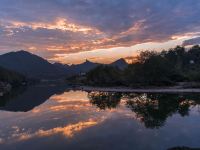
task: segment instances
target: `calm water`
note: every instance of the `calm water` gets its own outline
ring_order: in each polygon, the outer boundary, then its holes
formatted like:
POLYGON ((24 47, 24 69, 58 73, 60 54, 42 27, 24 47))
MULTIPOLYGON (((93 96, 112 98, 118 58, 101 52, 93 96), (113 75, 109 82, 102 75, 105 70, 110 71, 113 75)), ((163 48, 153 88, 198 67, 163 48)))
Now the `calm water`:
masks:
POLYGON ((138 94, 94 92, 75 91, 69 90, 63 86, 38 86, 30 87, 25 90, 20 90, 5 98, 1 98, 0 109, 0 150, 42 150, 46 149, 51 150, 55 149, 64 150, 117 150, 164 150, 179 146, 184 146, 196 148, 200 147, 200 96, 196 94, 185 95, 167 94, 138 94))

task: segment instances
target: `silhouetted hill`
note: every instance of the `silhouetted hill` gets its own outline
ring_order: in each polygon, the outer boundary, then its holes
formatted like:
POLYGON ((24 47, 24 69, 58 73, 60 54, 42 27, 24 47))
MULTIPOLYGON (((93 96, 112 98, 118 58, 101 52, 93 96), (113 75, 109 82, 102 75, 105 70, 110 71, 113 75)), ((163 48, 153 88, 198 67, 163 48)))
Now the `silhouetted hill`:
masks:
POLYGON ((64 75, 67 73, 67 70, 56 66, 50 63, 46 60, 38 56, 22 50, 22 51, 15 52, 11 52, 0 56, 0 66, 4 67, 4 68, 18 72, 26 76, 34 78, 52 78, 64 75))
POLYGON ((58 63, 57 62, 53 64, 55 67, 62 69, 70 69, 70 66, 66 64, 58 63))
POLYGON ((91 62, 87 60, 84 62, 84 63, 76 65, 71 65, 70 68, 71 72, 73 72, 75 74, 82 72, 87 72, 91 70, 92 69, 93 69, 99 65, 101 64, 91 62))
MULTIPOLYGON (((38 56, 33 54, 26 51, 21 50, 21 51, 7 53, 7 54, 0 55, 0 66, 1 66, 9 70, 11 70, 17 72, 26 76, 30 78, 49 79, 52 79, 60 77, 64 77, 78 74, 82 72, 87 72, 93 69, 99 65, 101 64, 97 63, 96 63, 86 60, 84 63, 76 65, 71 65, 71 66, 59 63, 50 64, 52 63, 50 63, 46 60, 38 56)), ((124 59, 120 59, 108 65, 120 67, 118 68, 123 69, 127 66, 127 64, 124 59)))
POLYGON ((110 64, 112 66, 118 67, 120 69, 125 69, 128 65, 126 61, 122 58, 110 64))
MULTIPOLYGON (((76 74, 82 72, 87 72, 95 68, 100 65, 101 65, 100 63, 96 63, 86 60, 84 63, 76 65, 69 66, 65 66, 70 72, 76 74)), ((110 64, 107 65, 109 66, 113 66, 117 67, 121 69, 123 69, 128 66, 128 65, 124 59, 120 59, 110 64)))

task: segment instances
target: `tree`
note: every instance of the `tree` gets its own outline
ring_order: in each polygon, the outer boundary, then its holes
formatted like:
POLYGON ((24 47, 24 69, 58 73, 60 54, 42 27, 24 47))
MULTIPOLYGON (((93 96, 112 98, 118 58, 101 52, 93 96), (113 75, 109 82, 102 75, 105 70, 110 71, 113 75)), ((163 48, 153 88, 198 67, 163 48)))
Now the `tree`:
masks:
POLYGON ((154 55, 147 59, 146 59, 144 63, 143 64, 139 64, 131 65, 125 70, 125 78, 128 80, 127 83, 131 83, 131 85, 139 84, 140 85, 168 85, 172 83, 171 79, 169 78, 171 77, 173 73, 173 69, 167 60, 159 55, 154 55))
POLYGON ((93 85, 104 86, 121 85, 122 81, 121 83, 122 71, 116 67, 109 66, 105 65, 101 65, 92 70, 87 73, 86 76, 87 80, 86 78, 88 84, 93 85))
POLYGON ((155 52, 155 51, 142 51, 138 57, 138 62, 134 64, 130 64, 125 70, 121 71, 117 68, 115 68, 103 65, 96 68, 88 73, 87 78, 89 83, 94 85, 109 86, 116 85, 137 86, 141 87, 142 86, 149 86, 153 85, 160 86, 165 86, 175 84, 178 82, 188 82, 186 81, 193 82, 200 81, 200 47, 197 45, 187 50, 184 47, 178 46, 168 51, 155 52))

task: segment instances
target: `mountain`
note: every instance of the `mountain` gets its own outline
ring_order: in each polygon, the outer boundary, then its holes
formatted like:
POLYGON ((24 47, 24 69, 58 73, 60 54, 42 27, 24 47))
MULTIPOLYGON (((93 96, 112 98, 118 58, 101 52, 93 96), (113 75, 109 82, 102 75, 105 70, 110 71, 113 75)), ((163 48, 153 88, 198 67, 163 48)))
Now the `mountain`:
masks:
POLYGON ((109 65, 117 67, 120 69, 123 69, 127 67, 128 65, 126 61, 124 61, 126 60, 122 58, 110 64, 109 65))
POLYGON ((59 63, 55 62, 57 63, 53 63, 54 66, 61 69, 70 69, 70 66, 66 64, 59 63))
MULTIPOLYGON (((2 67, 19 73, 30 78, 47 79, 55 79, 63 77, 70 76, 81 73, 82 72, 87 72, 93 69, 99 65, 101 64, 97 63, 96 63, 86 60, 84 63, 76 65, 71 65, 71 66, 59 63, 50 64, 52 63, 50 63, 46 60, 38 56, 33 54, 26 51, 21 50, 21 51, 7 53, 7 54, 0 55, 0 67, 2 67)), ((127 66, 127 64, 124 59, 120 59, 108 65, 120 67, 118 68, 123 69, 127 66)))
POLYGON ((67 74, 67 70, 63 68, 57 67, 46 60, 38 56, 22 50, 22 51, 15 52, 11 52, 6 54, 0 55, 0 66, 5 68, 22 74, 28 77, 33 78, 41 78, 39 79, 46 78, 54 78, 59 76, 59 77, 63 76, 67 74))
MULTIPOLYGON (((68 71, 74 74, 80 73, 83 72, 87 72, 91 70, 100 65, 101 65, 100 63, 96 63, 86 60, 85 62, 81 64, 68 66, 69 65, 65 66, 59 64, 60 67, 64 67, 68 69, 68 71)), ((117 67, 121 69, 125 69, 123 68, 127 67, 128 64, 126 62, 123 58, 120 59, 110 64, 108 64, 108 65, 117 67)))
POLYGON ((83 72, 87 72, 91 70, 92 69, 93 69, 99 65, 101 64, 91 62, 91 61, 86 60, 84 63, 76 65, 71 65, 70 68, 71 72, 73 72, 75 74, 83 72))

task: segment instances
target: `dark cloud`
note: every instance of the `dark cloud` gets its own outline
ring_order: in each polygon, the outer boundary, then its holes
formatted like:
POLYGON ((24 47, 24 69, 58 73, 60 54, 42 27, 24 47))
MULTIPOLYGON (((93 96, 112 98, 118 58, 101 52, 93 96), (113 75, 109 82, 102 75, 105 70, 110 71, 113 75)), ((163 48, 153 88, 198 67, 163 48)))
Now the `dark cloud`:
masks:
POLYGON ((195 37, 197 38, 191 38, 193 39, 186 40, 183 42, 183 46, 197 45, 199 45, 200 43, 200 37, 195 37))
POLYGON ((187 25, 199 25, 200 1, 182 0, 142 0, 138 1, 132 0, 70 0, 28 0, 1 0, 0 11, 1 9, 1 17, 6 17, 6 19, 17 19, 23 21, 49 21, 58 17, 64 17, 72 19, 80 24, 84 24, 100 28, 101 30, 111 32, 111 33, 116 32, 124 31, 134 25, 134 23, 140 20, 146 20, 146 24, 150 27, 171 28, 171 32, 176 32, 182 28, 187 25), (180 27, 178 28, 172 28, 170 27, 180 27))
MULTIPOLYGON (((159 42, 169 40, 174 36, 180 36, 185 34, 198 32, 200 28, 200 0, 139 0, 141 1, 133 0, 41 0, 1 0, 0 3, 0 48, 26 48, 31 45, 37 48, 40 47, 45 51, 49 45, 61 46, 65 47, 65 53, 69 53, 73 52, 118 46, 130 46, 136 44, 147 42, 159 42), (43 27, 33 29, 27 24, 36 23, 43 23, 50 24, 59 18, 65 18, 68 22, 82 26, 90 27, 93 29, 98 30, 101 34, 94 32, 87 34, 81 32, 63 31, 59 29, 51 29, 43 27), (8 26, 12 21, 16 21, 25 23, 25 26, 19 28, 15 27, 10 27, 8 30, 8 26), (76 48, 72 46, 74 44, 76 48)), ((62 50, 54 50, 57 52, 62 50)))

